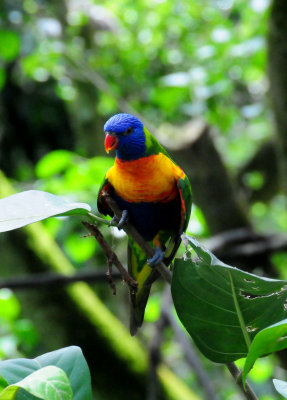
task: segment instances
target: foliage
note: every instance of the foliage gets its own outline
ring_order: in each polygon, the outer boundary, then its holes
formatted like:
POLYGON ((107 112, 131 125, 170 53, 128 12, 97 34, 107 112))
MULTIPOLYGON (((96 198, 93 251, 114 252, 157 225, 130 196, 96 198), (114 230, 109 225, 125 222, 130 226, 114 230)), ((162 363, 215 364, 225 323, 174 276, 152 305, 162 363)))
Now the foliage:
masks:
MULTIPOLYGON (((0 156, 2 169, 2 155, 13 157, 6 170, 19 190, 36 189, 90 204, 95 211, 96 195, 103 176, 113 161, 101 156, 103 152, 102 126, 104 121, 110 114, 131 107, 142 114, 146 120, 166 133, 171 123, 173 135, 180 130, 180 125, 194 118, 204 118, 216 133, 216 144, 231 174, 235 176, 261 145, 271 137, 274 130, 268 96, 269 83, 266 77, 266 36, 268 25, 270 0, 208 0, 204 2, 140 0, 135 4, 130 1, 105 0, 99 4, 88 0, 83 2, 69 1, 52 2, 33 0, 14 1, 4 0, 0 8, 0 135, 1 139, 0 156), (57 130, 49 124, 58 120, 57 130)), ((1 291, 0 302, 6 302, 0 313, 1 324, 0 357, 17 356, 33 349, 38 339, 31 322, 20 317, 20 307, 15 296, 7 291, 1 291)), ((66 218, 64 225, 61 220, 53 218, 44 221, 45 225, 78 269, 105 263, 95 240, 81 240, 82 231, 76 218, 66 218)), ((262 232, 286 232, 287 222, 286 196, 274 192, 269 202, 261 199, 245 206, 255 230, 262 232)), ((165 349, 177 373, 196 386, 195 377, 185 376, 183 364, 178 361, 178 348, 169 332, 169 339, 165 344, 165 349)), ((194 209, 188 231, 202 237, 209 236, 208 226, 200 209, 197 205, 194 209)), ((111 300, 109 289, 98 287, 96 289, 112 310, 122 318, 126 316, 125 302, 111 300)), ((243 179, 247 188, 256 192, 264 185, 265 175, 256 170, 246 174, 243 179)), ((112 243, 121 259, 125 259, 125 247, 123 238, 119 232, 106 230, 105 234, 112 243)), ((154 289, 154 300, 147 309, 147 320, 154 321, 160 313, 159 284, 154 289)), ((286 279, 286 252, 280 252, 271 258, 282 279, 286 279)), ((145 324, 144 339, 149 341, 153 334, 151 324, 145 324)), ((219 398, 229 398, 231 391, 218 385, 219 398)), ((267 382, 261 382, 262 395, 269 390, 267 382)), ((276 361, 265 358, 266 363, 273 366, 276 361)), ((276 345, 276 338, 272 336, 272 345, 276 345)))
POLYGON ((279 322, 265 328, 258 332, 254 338, 251 344, 246 360, 243 371, 242 377, 244 382, 249 371, 252 367, 257 358, 267 354, 285 349, 287 346, 287 340, 286 336, 287 328, 287 320, 283 320, 279 322))
POLYGON ((172 292, 175 306, 180 319, 204 355, 215 362, 228 363, 248 355, 244 369, 243 379, 256 359, 260 356, 287 347, 286 339, 284 341, 286 321, 282 321, 286 316, 286 281, 268 279, 244 272, 220 262, 212 253, 200 246, 198 242, 191 238, 186 237, 187 245, 187 251, 190 251, 189 245, 196 253, 199 258, 195 261, 188 257, 186 261, 178 258, 175 262, 172 285, 172 292), (212 335, 209 333, 212 328, 212 335))
POLYGON ((37 164, 35 168, 36 178, 38 179, 37 184, 37 188, 60 195, 69 193, 74 196, 80 197, 91 204, 95 208, 97 194, 100 186, 103 182, 106 171, 112 166, 113 160, 106 157, 96 157, 88 159, 80 156, 75 153, 61 150, 57 150, 46 154, 37 164))
POLYGON ((0 337, 0 359, 20 356, 24 352, 29 354, 38 342, 38 335, 31 321, 21 316, 21 304, 13 292, 8 289, 0 289, 0 322, 1 326, 0 337))
POLYGON ((275 388, 279 394, 280 393, 284 398, 287 398, 287 382, 281 380, 275 379, 273 381, 275 388))
POLYGON ((3 232, 19 228, 24 226, 53 216, 82 215, 88 215, 88 212, 92 210, 87 204, 81 203, 72 203, 64 199, 46 192, 32 190, 30 191, 24 192, 12 195, 6 198, 0 200, 0 208, 1 212, 0 217, 0 232, 3 232))
POLYGON ((16 398, 20 400, 31 398, 27 393, 33 395, 32 398, 47 400, 91 400, 92 396, 89 370, 80 348, 73 346, 42 355, 32 360, 26 359, 17 359, 4 361, 0 362, 0 372, 2 383, 6 381, 5 389, 0 393, 0 399, 7 400, 12 400, 16 398), (20 389, 24 389, 24 393, 20 389))
MULTIPOLYGON (((276 351, 287 348, 286 336, 286 281, 263 278, 231 267, 221 262, 209 251, 200 245, 195 239, 185 236, 184 241, 186 252, 184 258, 175 260, 172 282, 172 295, 178 316, 199 348, 206 357, 218 363, 228 363, 247 356, 243 371, 243 383, 245 384, 246 376, 258 357, 276 351), (194 262, 190 255, 191 248, 195 251, 198 258, 194 262), (212 335, 209 334, 212 325, 212 335)), ((3 231, 20 228, 23 224, 14 224, 15 219, 19 221, 24 220, 24 225, 43 219, 64 214, 85 214, 92 216, 89 206, 85 204, 71 203, 59 197, 45 192, 35 191, 28 191, 0 199, 3 215, 8 215, 3 231), (40 217, 35 218, 35 208, 32 217, 29 209, 25 210, 24 205, 28 202, 32 204, 40 204, 40 217), (39 196, 45 198, 45 203, 38 202, 39 196)), ((13 399, 21 387, 31 393, 39 396, 39 390, 49 390, 49 381, 60 380, 65 387, 66 377, 61 370, 45 369, 40 372, 41 379, 47 381, 48 388, 40 388, 33 386, 33 382, 38 380, 38 374, 33 373, 27 378, 19 382, 19 378, 23 378, 23 371, 27 374, 28 367, 33 370, 50 364, 60 366, 66 371, 74 364, 73 359, 79 348, 69 348, 69 350, 54 352, 31 361, 8 361, 0 363, 0 375, 11 385, 3 390, 3 399, 13 399), (14 366, 15 362, 18 367, 16 373, 14 366), (11 375, 16 382, 11 383, 11 375)), ((77 386, 74 382, 73 391, 76 400, 77 386)), ((65 398, 70 399, 69 389, 65 398)), ((77 371, 82 368, 75 365, 77 371)))
MULTIPOLYGON (((63 8, 30 0, 22 3, 16 4, 13 10, 7 10, 6 20, 11 21, 1 40, 4 45, 8 33, 14 35, 21 44, 21 51, 18 60, 19 78, 26 82, 31 80, 42 84, 53 78, 56 95, 67 102, 72 112, 76 110, 80 113, 74 117, 82 124, 90 120, 93 111, 103 116, 119 111, 119 99, 127 99, 130 104, 158 126, 163 122, 183 121, 191 117, 203 117, 218 128, 230 140, 223 140, 226 158, 233 167, 250 156, 258 144, 270 135, 269 111, 264 99, 268 86, 264 75, 265 65, 265 44, 264 37, 266 32, 269 1, 255 2, 218 0, 192 4, 186 0, 175 3, 171 1, 162 2, 138 1, 136 7, 128 0, 121 2, 107 0, 98 5, 88 1, 84 4, 67 1, 66 20, 63 16, 63 8), (95 97, 95 91, 92 95, 82 89, 82 83, 94 84, 100 81, 98 74, 108 83, 106 87, 99 84, 96 104, 90 103, 89 98, 95 97), (249 142, 248 150, 243 144, 247 137, 249 142), (76 109, 81 104, 81 110, 76 109)), ((16 58, 19 51, 16 42, 12 47, 9 60, 16 58)))
POLYGON ((18 398, 27 399, 27 392, 40 399, 47 400, 54 399, 72 400, 72 390, 67 377, 63 370, 59 368, 51 366, 48 366, 32 373, 22 380, 14 384, 7 386, 0 394, 0 399, 5 400, 12 400, 16 398, 16 395, 18 398), (21 395, 20 389, 24 389, 25 393, 21 395))

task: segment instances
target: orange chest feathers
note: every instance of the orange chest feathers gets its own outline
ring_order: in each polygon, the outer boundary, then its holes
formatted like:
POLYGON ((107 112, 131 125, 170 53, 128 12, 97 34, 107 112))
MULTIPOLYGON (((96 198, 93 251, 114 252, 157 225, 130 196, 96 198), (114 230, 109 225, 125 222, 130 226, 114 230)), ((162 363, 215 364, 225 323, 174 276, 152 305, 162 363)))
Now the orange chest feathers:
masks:
POLYGON ((168 202, 175 198, 177 194, 177 183, 179 178, 184 176, 183 171, 171 161, 168 157, 161 153, 141 158, 137 160, 129 161, 123 161, 116 158, 114 166, 107 172, 106 177, 119 195, 125 200, 131 202, 168 202))

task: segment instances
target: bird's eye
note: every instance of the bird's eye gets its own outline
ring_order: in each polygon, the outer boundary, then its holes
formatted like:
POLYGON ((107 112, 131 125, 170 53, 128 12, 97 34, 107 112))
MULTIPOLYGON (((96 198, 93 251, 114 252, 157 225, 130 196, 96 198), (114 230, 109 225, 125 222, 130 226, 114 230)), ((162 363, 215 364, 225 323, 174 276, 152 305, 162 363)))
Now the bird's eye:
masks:
POLYGON ((128 127, 125 132, 126 135, 130 135, 131 134, 133 130, 132 127, 128 127))

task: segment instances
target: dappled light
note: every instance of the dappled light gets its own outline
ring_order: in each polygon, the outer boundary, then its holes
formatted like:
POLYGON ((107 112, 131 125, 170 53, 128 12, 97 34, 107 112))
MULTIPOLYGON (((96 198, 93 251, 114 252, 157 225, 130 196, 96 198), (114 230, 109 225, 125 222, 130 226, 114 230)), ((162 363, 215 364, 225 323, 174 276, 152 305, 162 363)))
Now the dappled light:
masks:
POLYGON ((286 369, 287 327, 287 122, 286 115, 287 93, 287 6, 281 0, 208 0, 199 2, 186 0, 94 1, 3 0, 0 9, 0 230, 1 267, 0 286, 0 399, 28 398, 78 400, 106 399, 159 400, 219 400, 244 399, 277 400, 287 397, 286 369))

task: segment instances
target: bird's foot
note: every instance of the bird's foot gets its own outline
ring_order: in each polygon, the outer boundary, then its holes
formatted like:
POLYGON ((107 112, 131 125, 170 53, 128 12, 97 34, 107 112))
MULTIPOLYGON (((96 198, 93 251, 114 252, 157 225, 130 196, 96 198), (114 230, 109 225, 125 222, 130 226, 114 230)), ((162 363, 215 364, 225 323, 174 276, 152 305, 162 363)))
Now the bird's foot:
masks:
POLYGON ((109 226, 116 226, 117 228, 119 221, 119 220, 117 216, 113 216, 111 220, 109 222, 109 226))
POLYGON ((119 230, 121 230, 123 226, 127 223, 129 219, 129 215, 127 210, 124 210, 123 209, 121 218, 117 226, 119 230))
POLYGON ((155 246, 155 251, 154 256, 147 260, 147 264, 152 268, 158 264, 162 261, 163 261, 164 257, 164 253, 159 246, 155 246))

